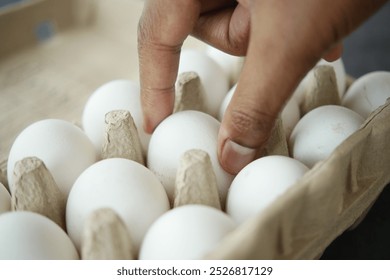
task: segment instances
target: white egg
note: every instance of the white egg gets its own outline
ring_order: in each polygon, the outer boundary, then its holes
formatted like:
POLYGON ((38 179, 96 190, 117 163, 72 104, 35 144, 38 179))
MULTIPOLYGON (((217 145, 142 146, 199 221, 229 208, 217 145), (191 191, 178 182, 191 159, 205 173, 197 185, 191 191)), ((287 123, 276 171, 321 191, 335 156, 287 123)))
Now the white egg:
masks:
POLYGON ((273 155, 260 158, 250 163, 239 172, 232 183, 228 193, 226 205, 226 212, 239 224, 257 215, 263 211, 292 186, 310 169, 297 160, 285 156, 273 155))
POLYGON ((0 214, 11 210, 11 198, 10 194, 4 185, 0 183, 0 214))
POLYGON ((228 106, 229 105, 232 98, 237 87, 237 84, 235 84, 228 92, 222 102, 219 110, 218 119, 220 121, 222 121, 223 117, 228 106))
POLYGON ((179 68, 179 73, 188 72, 193 71, 197 73, 205 90, 204 102, 205 108, 205 112, 217 118, 219 107, 229 88, 229 80, 222 68, 211 58, 204 52, 193 49, 184 49, 181 53, 179 68))
POLYGON ((82 125, 85 132, 93 143, 99 155, 100 155, 103 144, 105 129, 105 115, 109 112, 115 110, 128 110, 132 117, 136 126, 141 142, 144 154, 146 154, 149 141, 150 135, 144 132, 142 125, 143 119, 140 98, 140 89, 138 84, 129 80, 114 80, 104 84, 95 90, 89 98, 84 108, 82 118, 82 125))
POLYGON ((327 105, 315 108, 302 117, 293 130, 289 140, 289 144, 292 156, 311 168, 318 162, 325 159, 347 138, 353 133, 360 128, 364 120, 360 115, 349 109, 341 106, 333 105, 327 105))
POLYGON ((244 57, 237 56, 231 55, 209 45, 207 45, 205 50, 208 55, 215 61, 218 63, 225 73, 226 76, 229 77, 230 84, 233 84, 237 82, 244 62, 244 57))
POLYGON ((202 259, 217 246, 224 236, 235 229, 236 225, 234 221, 227 215, 223 212, 212 207, 201 205, 186 205, 172 209, 159 218, 150 228, 146 235, 141 247, 139 259, 143 260, 172 259, 192 260, 197 259, 202 259))
POLYGON ((7 175, 11 193, 13 192, 13 171, 16 162, 26 157, 35 156, 42 160, 53 176, 62 193, 67 196, 76 178, 89 166, 97 160, 97 156, 93 145, 89 139, 81 129, 72 123, 63 120, 53 119, 46 119, 34 123, 27 127, 18 135, 11 148, 7 164, 7 175))
POLYGON ((55 223, 46 217, 33 212, 21 211, 17 211, 0 214, 0 259, 5 260, 17 259, 22 260, 34 259, 37 260, 75 260, 80 258, 73 243, 63 230, 55 223))
POLYGON ((144 166, 134 161, 118 158, 113 158, 100 161, 91 166, 82 173, 75 183, 69 195, 66 210, 66 222, 68 233, 78 249, 80 249, 82 232, 85 220, 94 210, 104 207, 108 207, 117 212, 128 228, 131 237, 137 251, 149 226, 161 215, 169 209, 169 202, 167 196, 163 187, 153 173, 144 166))
POLYGON ((307 74, 300 82, 294 91, 291 96, 291 99, 293 99, 297 102, 299 106, 303 103, 305 97, 305 93, 307 89, 309 80, 309 75, 307 74))
POLYGON ((354 81, 347 91, 342 101, 343 106, 347 107, 360 114, 363 118, 367 118, 369 114, 382 105, 386 102, 387 98, 390 98, 390 71, 375 71, 364 75, 354 81))
POLYGON ((172 203, 173 199, 176 173, 181 156, 187 151, 191 149, 200 149, 208 153, 216 176, 217 184, 221 201, 223 206, 226 196, 227 190, 234 176, 225 171, 219 163, 217 155, 217 138, 220 125, 219 121, 207 114, 197 111, 188 110, 173 114, 160 123, 152 135, 150 142, 147 163, 148 168, 157 176, 164 186, 172 203))

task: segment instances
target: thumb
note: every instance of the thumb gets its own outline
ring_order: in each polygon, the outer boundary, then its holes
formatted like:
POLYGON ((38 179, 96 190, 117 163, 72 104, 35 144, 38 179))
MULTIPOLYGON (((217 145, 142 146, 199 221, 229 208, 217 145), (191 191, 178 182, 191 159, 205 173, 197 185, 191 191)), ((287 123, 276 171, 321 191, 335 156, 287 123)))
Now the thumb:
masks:
POLYGON ((295 33, 290 31, 288 25, 282 25, 278 21, 278 14, 272 16, 266 14, 256 16, 258 22, 254 22, 252 13, 251 35, 245 62, 234 94, 225 112, 221 125, 218 138, 218 155, 220 163, 225 170, 232 174, 237 174, 242 168, 255 159, 256 155, 260 154, 270 135, 274 124, 280 112, 299 82, 309 70, 313 67, 320 56, 320 52, 307 53, 302 50, 297 42, 297 38, 290 35, 295 33))
POLYGON ((274 122, 285 103, 299 82, 321 57, 325 55, 330 59, 336 58, 341 50, 335 49, 329 53, 330 49, 345 36, 351 32, 387 1, 361 1, 360 5, 356 5, 356 1, 350 0, 329 2, 325 0, 317 1, 254 1, 247 1, 250 6, 251 20, 250 40, 247 53, 247 57, 234 95, 228 107, 221 124, 218 141, 218 154, 221 165, 227 171, 233 174, 237 173, 247 164, 252 161, 268 139, 274 122))
POLYGON ((260 91, 253 88, 253 84, 244 83, 242 78, 240 81, 229 105, 224 115, 221 125, 218 137, 218 154, 221 165, 228 172, 232 174, 236 174, 259 154, 261 154, 264 145, 266 144, 279 112, 280 105, 284 103, 284 99, 275 99, 267 98, 268 90, 260 91))

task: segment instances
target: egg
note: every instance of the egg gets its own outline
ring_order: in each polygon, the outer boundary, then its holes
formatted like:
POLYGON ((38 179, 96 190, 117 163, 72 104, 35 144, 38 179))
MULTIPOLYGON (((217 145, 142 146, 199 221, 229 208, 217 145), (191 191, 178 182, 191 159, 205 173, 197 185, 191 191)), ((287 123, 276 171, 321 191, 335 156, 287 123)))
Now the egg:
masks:
POLYGON ((342 101, 342 105, 349 108, 358 113, 364 118, 367 118, 371 112, 372 112, 380 106, 383 105, 390 96, 390 71, 375 71, 366 74, 354 81, 347 91, 342 101))
POLYGON ((309 80, 309 78, 308 74, 304 76, 304 77, 299 83, 292 93, 291 98, 292 99, 294 99, 300 106, 303 102, 305 97, 305 93, 307 89, 309 80))
POLYGON ((27 260, 31 259, 38 260, 74 260, 79 259, 78 253, 73 243, 64 231, 55 223, 44 216, 33 212, 23 211, 17 211, 0 214, 0 259, 5 260, 17 259, 22 260, 27 260))
POLYGON ((176 174, 181 156, 187 151, 193 149, 199 149, 207 152, 210 158, 216 178, 221 203, 223 206, 226 196, 227 190, 234 176, 225 171, 219 163, 217 155, 217 140, 220 122, 206 113, 198 111, 187 110, 180 112, 171 115, 161 122, 152 135, 150 142, 147 163, 148 168, 159 178, 166 190, 171 202, 173 201, 176 174))
POLYGON ((112 158, 99 161, 84 171, 77 179, 69 195, 66 208, 66 222, 68 233, 78 249, 80 250, 83 227, 87 218, 94 210, 105 207, 112 208, 120 217, 126 225, 128 229, 137 251, 145 234, 152 222, 169 209, 169 202, 164 188, 154 174, 144 166, 134 161, 120 158, 112 158))
POLYGON ((221 211, 209 206, 199 205, 194 204, 177 207, 167 212, 154 222, 148 231, 142 244, 139 257, 142 260, 155 260, 159 259, 174 260, 187 260, 202 259, 217 246, 224 236, 236 228, 235 222, 227 215, 221 211))
POLYGON ((360 115, 349 109, 338 105, 327 105, 318 107, 312 110, 302 117, 292 131, 289 141, 289 145, 293 158, 297 159, 306 165, 311 168, 318 162, 325 159, 346 139, 353 133, 359 129, 364 120, 360 115))
POLYGON ((130 80, 112 80, 102 85, 93 92, 87 101, 84 108, 82 116, 82 127, 87 135, 93 143, 99 155, 100 155, 104 140, 105 126, 105 115, 109 112, 115 110, 125 110, 129 111, 137 128, 144 154, 146 154, 149 141, 150 135, 144 132, 142 125, 143 119, 140 98, 140 89, 138 84, 130 80))
POLYGON ((11 210, 11 197, 8 191, 4 185, 0 183, 0 214, 11 210))
POLYGON ((229 80, 222 68, 211 58, 206 53, 199 50, 191 49, 183 49, 181 55, 178 72, 180 73, 189 72, 196 72, 198 75, 205 91, 205 95, 203 99, 205 112, 217 118, 219 107, 229 88, 229 80))
POLYGON ((276 155, 262 157, 250 163, 246 166, 237 174, 232 183, 227 196, 226 209, 227 214, 231 216, 236 223, 240 224, 257 215, 263 211, 292 186, 310 169, 297 160, 289 157, 276 155))
POLYGON ((47 168, 51 173, 59 188, 64 195, 67 196, 76 178, 89 166, 97 160, 97 156, 93 145, 89 139, 81 129, 75 125, 64 120, 54 119, 46 119, 34 123, 25 128, 17 137, 11 147, 7 164, 7 175, 11 193, 13 192, 13 171, 16 162, 26 157, 36 157, 43 161, 47 168))
POLYGON ((231 55, 220 50, 212 46, 208 45, 206 45, 205 51, 207 55, 209 55, 212 59, 218 63, 225 73, 225 75, 229 78, 230 84, 235 84, 238 80, 244 61, 244 57, 237 56, 231 55))
POLYGON ((229 105, 232 98, 237 87, 237 84, 235 84, 227 93, 222 102, 220 106, 220 107, 218 115, 218 120, 221 121, 222 121, 226 110, 228 106, 229 105))

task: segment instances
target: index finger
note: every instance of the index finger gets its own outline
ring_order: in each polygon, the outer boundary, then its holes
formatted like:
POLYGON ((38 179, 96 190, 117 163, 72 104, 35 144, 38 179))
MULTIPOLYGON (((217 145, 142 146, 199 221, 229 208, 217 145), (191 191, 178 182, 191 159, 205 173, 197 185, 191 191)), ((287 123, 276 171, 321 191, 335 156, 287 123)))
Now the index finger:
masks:
POLYGON ((144 117, 144 130, 150 134, 158 124, 173 111, 174 99, 175 83, 177 75, 181 47, 185 39, 191 32, 200 12, 200 5, 198 1, 185 1, 154 0, 145 2, 144 10, 139 22, 138 31, 138 48, 141 94, 141 101, 144 117))

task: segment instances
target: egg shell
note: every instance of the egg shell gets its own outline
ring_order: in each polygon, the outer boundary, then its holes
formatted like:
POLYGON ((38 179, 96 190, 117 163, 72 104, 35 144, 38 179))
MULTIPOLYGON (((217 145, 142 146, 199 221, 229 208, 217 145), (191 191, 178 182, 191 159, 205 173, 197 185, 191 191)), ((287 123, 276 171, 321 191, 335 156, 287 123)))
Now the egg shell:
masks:
POLYGON ((222 102, 220 106, 219 112, 218 115, 218 120, 221 121, 223 120, 223 117, 228 106, 232 98, 237 87, 237 84, 235 84, 227 93, 222 102))
POLYGON ((83 171, 97 160, 97 156, 93 145, 89 139, 81 129, 75 125, 64 120, 54 119, 46 119, 31 124, 20 133, 15 140, 11 148, 7 164, 7 175, 11 193, 13 192, 13 171, 16 162, 26 157, 36 157, 43 161, 47 168, 51 173, 62 193, 67 196, 74 182, 83 171))
POLYGON ((119 215, 126 225, 128 229, 137 251, 146 231, 153 221, 169 209, 169 202, 167 196, 163 187, 153 173, 144 166, 134 161, 120 158, 112 158, 99 161, 84 171, 79 177, 75 183, 69 195, 66 210, 66 221, 68 233, 78 249, 80 250, 83 227, 86 219, 94 210, 105 207, 112 208, 119 215))
POLYGON ((102 85, 93 92, 87 101, 82 114, 82 125, 85 132, 93 143, 98 154, 100 155, 104 140, 105 126, 105 115, 109 112, 115 110, 125 110, 129 111, 137 128, 144 154, 146 154, 149 141, 150 135, 144 132, 142 125, 143 119, 140 98, 140 89, 138 84, 130 80, 123 80, 112 80, 102 85))
POLYGON ((363 118, 367 118, 371 112, 372 112, 380 106, 383 105, 390 96, 390 71, 375 71, 366 74, 354 81, 347 91, 342 101, 342 105, 360 114, 363 118))
POLYGON ((180 73, 193 71, 197 73, 204 88, 205 92, 204 100, 205 112, 215 117, 217 117, 220 105, 229 89, 229 81, 223 69, 211 58, 203 51, 192 49, 183 49, 181 55, 178 72, 180 73))
POLYGON ((237 56, 231 55, 220 50, 212 46, 208 45, 206 45, 205 51, 207 55, 209 55, 212 59, 218 63, 225 73, 225 75, 229 78, 230 84, 235 84, 238 80, 244 61, 244 57, 237 56))
POLYGON ((291 96, 291 99, 293 99, 300 105, 302 104, 304 99, 306 90, 308 86, 309 78, 308 73, 300 82, 293 92, 291 96))
POLYGON ((173 114, 160 123, 152 135, 150 142, 147 163, 148 168, 157 176, 164 186, 172 203, 173 199, 176 174, 181 156, 187 151, 193 149, 200 149, 208 153, 216 176, 217 184, 221 201, 223 206, 226 196, 227 190, 234 176, 225 171, 219 163, 217 155, 217 138, 220 125, 219 121, 207 114, 199 111, 194 111, 188 110, 173 114))
POLYGON ((202 259, 217 246, 221 239, 236 228, 235 222, 227 215, 223 212, 214 208, 208 206, 192 204, 194 205, 186 205, 175 208, 162 215, 149 229, 142 244, 139 258, 143 260, 172 259, 192 260, 197 259, 202 259))
POLYGON ((232 183, 228 193, 226 205, 226 211, 239 225, 263 211, 292 186, 310 169, 297 160, 285 156, 275 155, 270 156, 265 156, 250 163, 239 172, 232 183))
POLYGON ((49 219, 37 213, 24 211, 16 211, 4 213, 0 215, 0 259, 5 260, 17 259, 22 260, 34 259, 37 260, 75 260, 80 258, 74 245, 68 236, 59 226, 49 219))
POLYGON ((11 198, 10 194, 4 185, 0 183, 0 214, 11 210, 11 198))
POLYGON ((353 133, 360 128, 364 120, 360 115, 349 109, 338 105, 325 105, 312 110, 302 117, 293 130, 289 140, 289 144, 292 156, 311 168, 318 162, 325 159, 346 139, 353 133))

